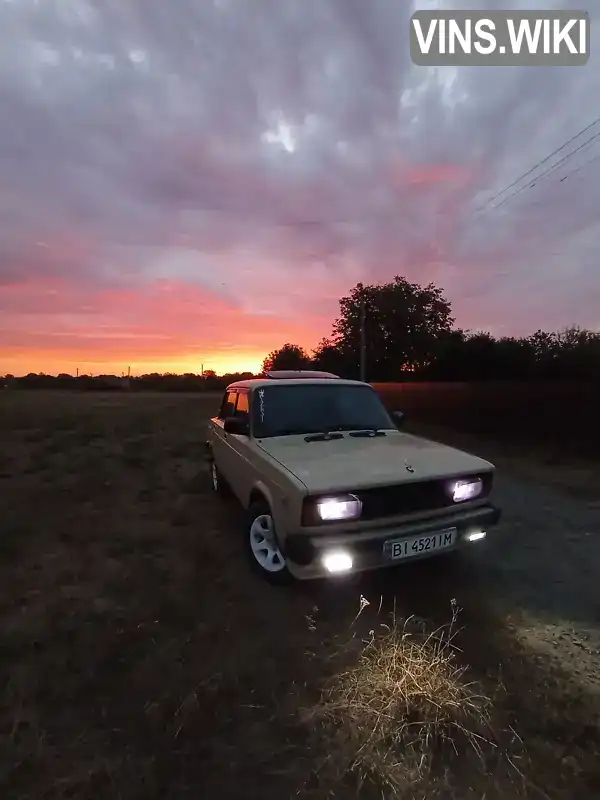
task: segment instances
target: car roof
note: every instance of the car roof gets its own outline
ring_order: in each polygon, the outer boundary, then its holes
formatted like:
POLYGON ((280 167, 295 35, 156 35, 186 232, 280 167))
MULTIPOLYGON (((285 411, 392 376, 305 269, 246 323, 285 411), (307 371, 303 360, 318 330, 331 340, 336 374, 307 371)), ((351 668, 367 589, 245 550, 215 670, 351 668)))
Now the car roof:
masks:
POLYGON ((315 377, 313 378, 303 377, 301 378, 279 378, 275 380, 272 378, 260 378, 238 381, 227 386, 226 391, 241 389, 253 390, 262 386, 283 385, 304 385, 308 384, 325 385, 369 385, 364 382, 339 378, 333 378, 315 377))
POLYGON ((266 372, 265 378, 280 380, 290 378, 295 379, 307 379, 320 378, 337 379, 339 376, 329 372, 314 370, 274 370, 266 372))

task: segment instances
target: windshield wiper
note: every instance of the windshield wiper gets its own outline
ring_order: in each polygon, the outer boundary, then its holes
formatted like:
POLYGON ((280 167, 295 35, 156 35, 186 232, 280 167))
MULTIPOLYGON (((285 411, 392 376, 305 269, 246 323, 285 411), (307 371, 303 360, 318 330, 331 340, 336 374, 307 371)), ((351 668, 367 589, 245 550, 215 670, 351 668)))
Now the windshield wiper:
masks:
POLYGON ((278 431, 271 436, 279 436, 305 435, 305 441, 324 441, 332 439, 338 439, 343 438, 343 434, 339 432, 333 432, 329 429, 326 428, 320 431, 316 431, 304 428, 287 428, 278 431))
POLYGON ((369 428, 363 429, 353 430, 349 432, 349 436, 357 438, 360 437, 379 437, 387 435, 384 429, 380 429, 369 428))
POLYGON ((304 441, 307 442, 326 441, 343 439, 344 437, 342 433, 336 432, 325 431, 321 432, 310 434, 304 437, 304 441))

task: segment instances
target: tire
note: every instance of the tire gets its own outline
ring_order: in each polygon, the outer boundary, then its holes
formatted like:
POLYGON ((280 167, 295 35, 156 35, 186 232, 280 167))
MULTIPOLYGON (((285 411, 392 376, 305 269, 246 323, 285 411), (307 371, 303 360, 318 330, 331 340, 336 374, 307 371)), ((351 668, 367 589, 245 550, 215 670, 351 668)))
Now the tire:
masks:
POLYGON ((286 560, 279 548, 271 510, 266 501, 258 501, 251 504, 248 510, 245 528, 245 543, 247 554, 253 570, 265 580, 272 584, 281 585, 292 583, 293 578, 286 564, 286 560))

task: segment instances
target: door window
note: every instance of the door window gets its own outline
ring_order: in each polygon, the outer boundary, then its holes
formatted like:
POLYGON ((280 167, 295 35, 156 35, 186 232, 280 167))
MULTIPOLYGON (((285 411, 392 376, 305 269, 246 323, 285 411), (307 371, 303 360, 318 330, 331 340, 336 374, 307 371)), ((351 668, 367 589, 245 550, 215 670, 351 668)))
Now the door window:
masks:
POLYGON ((220 419, 224 419, 228 417, 234 416, 236 408, 237 393, 235 391, 225 392, 219 416, 220 419))
POLYGON ((235 416, 243 417, 244 419, 248 419, 249 415, 249 396, 247 392, 239 392, 238 396, 236 409, 235 416))

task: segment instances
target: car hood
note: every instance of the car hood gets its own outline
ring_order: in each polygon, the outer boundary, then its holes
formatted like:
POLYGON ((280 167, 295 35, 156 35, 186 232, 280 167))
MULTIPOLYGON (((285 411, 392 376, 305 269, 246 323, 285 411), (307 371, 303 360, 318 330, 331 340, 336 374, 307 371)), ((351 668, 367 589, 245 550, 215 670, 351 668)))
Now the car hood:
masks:
POLYGON ((457 449, 436 442, 400 432, 390 431, 384 437, 362 438, 346 436, 342 439, 334 439, 327 441, 305 442, 303 436, 276 437, 260 440, 259 446, 298 478, 311 493, 356 489, 404 482, 428 480, 495 469, 491 463, 457 449))

